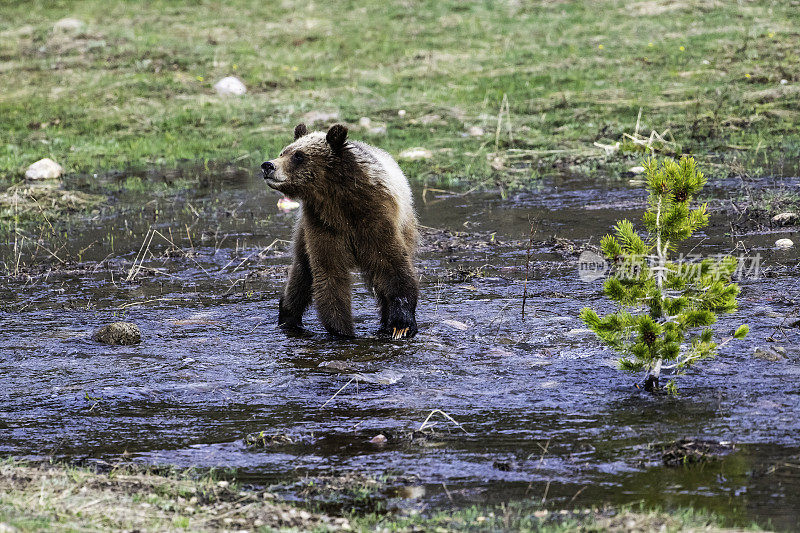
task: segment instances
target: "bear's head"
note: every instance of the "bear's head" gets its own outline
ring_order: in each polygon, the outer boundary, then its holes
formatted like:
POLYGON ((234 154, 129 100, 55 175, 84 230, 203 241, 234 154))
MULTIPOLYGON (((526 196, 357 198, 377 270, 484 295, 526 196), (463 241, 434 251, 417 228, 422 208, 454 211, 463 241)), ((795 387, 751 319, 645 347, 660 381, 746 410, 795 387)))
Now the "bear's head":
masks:
POLYGON ((262 163, 263 176, 269 187, 278 191, 289 197, 303 200, 322 194, 345 174, 344 169, 350 166, 347 147, 347 128, 340 124, 333 125, 327 132, 309 132, 304 124, 298 124, 294 130, 294 141, 283 149, 277 158, 262 163))

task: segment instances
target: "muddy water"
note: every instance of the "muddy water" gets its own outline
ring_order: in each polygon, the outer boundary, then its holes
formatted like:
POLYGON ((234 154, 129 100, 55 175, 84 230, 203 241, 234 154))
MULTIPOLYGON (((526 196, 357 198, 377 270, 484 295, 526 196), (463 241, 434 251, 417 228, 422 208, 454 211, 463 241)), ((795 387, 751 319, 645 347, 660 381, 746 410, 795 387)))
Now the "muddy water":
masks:
MULTIPOLYGON (((569 177, 546 179, 535 190, 504 200, 493 194, 416 197, 421 221, 427 227, 419 261, 423 290, 418 313, 420 334, 412 341, 396 342, 377 337, 374 305, 362 286, 356 283, 353 306, 359 340, 341 341, 324 336, 313 312, 307 317, 308 335, 288 336, 275 327, 277 300, 284 280, 292 215, 277 212, 277 197, 254 178, 236 173, 216 175, 191 192, 117 195, 113 206, 72 227, 58 255, 82 260, 23 281, 2 280, 0 295, 0 454, 134 460, 159 464, 236 467, 247 482, 267 484, 330 472, 401 473, 427 489, 420 502, 438 506, 544 497, 553 508, 643 501, 663 506, 692 505, 714 510, 737 524, 757 522, 788 530, 800 521, 800 329, 788 325, 798 313, 798 253, 771 251, 773 241, 792 232, 732 232, 728 217, 722 213, 691 245, 696 253, 711 254, 730 251, 735 244, 761 257, 762 277, 742 281, 741 311, 719 321, 723 332, 745 321, 752 329, 748 340, 727 345, 718 357, 680 380, 680 398, 653 397, 632 387, 637 378, 615 370, 613 355, 599 346, 575 317, 583 305, 609 309, 600 293, 602 281, 584 282, 578 277, 575 246, 598 241, 618 217, 638 217, 645 197, 626 183, 600 183, 569 177), (692 469, 661 466, 660 445, 684 437, 732 442, 735 449, 719 461, 692 469), (132 347, 107 347, 88 340, 94 327, 119 319, 135 322, 143 330, 143 343, 132 347), (290 435, 293 441, 264 449, 247 448, 244 436, 259 432, 290 435), (776 362, 753 357, 754 346, 784 347, 785 355, 776 362), (535 226, 527 286, 526 315, 521 313, 531 221, 535 226), (462 427, 437 413, 425 438, 414 433, 433 410, 442 410, 462 427), (379 433, 389 438, 383 445, 368 442, 379 433), (142 245, 151 227, 161 233, 142 245)), ((709 194, 720 201, 738 192, 738 182, 718 182, 709 194)))

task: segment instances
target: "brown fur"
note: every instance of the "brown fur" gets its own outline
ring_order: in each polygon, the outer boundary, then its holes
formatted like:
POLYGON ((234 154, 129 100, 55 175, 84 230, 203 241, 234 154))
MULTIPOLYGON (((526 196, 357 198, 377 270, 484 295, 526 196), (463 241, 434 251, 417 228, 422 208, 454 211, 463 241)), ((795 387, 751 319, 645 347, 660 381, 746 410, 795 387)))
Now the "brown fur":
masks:
POLYGON ((366 145, 346 141, 347 129, 340 125, 332 126, 323 140, 320 134, 309 134, 302 123, 295 128, 295 142, 286 147, 279 157, 262 165, 268 186, 302 202, 302 213, 295 227, 293 246, 293 261, 286 286, 279 305, 279 325, 289 328, 302 328, 302 315, 313 299, 323 325, 330 333, 341 336, 354 336, 351 309, 351 269, 359 269, 368 287, 373 290, 380 308, 381 330, 397 337, 414 335, 417 330, 415 316, 418 294, 418 281, 413 262, 417 239, 416 221, 410 208, 401 209, 402 199, 395 197, 391 187, 383 186, 375 174, 381 167, 366 145))

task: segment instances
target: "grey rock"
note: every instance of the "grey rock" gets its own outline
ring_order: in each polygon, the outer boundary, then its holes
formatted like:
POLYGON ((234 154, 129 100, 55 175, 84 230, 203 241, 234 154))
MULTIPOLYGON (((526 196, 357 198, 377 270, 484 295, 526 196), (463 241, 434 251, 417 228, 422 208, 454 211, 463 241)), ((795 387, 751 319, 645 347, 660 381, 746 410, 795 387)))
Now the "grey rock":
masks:
POLYGON ((57 163, 51 159, 45 158, 35 162, 28 167, 25 173, 25 178, 30 181, 47 180, 51 180, 59 178, 63 172, 63 168, 57 163))
POLYGON ((772 223, 783 226, 795 225, 800 221, 800 217, 797 213, 789 212, 785 212, 776 215, 772 217, 772 223))
POLYGON ((236 77, 232 76, 220 79, 213 87, 217 93, 222 96, 237 96, 244 95, 247 91, 247 89, 243 82, 236 77))
POLYGON ((111 345, 131 345, 141 343, 141 335, 139 327, 134 324, 126 322, 115 322, 101 327, 92 334, 92 339, 98 342, 111 345))

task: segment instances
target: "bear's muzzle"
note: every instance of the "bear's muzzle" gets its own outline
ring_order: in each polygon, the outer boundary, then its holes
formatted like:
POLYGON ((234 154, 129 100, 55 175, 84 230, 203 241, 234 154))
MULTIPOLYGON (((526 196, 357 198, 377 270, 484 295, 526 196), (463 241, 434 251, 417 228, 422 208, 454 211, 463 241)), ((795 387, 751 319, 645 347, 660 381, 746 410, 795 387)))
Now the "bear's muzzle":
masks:
POLYGON ((273 179, 276 169, 275 165, 270 161, 266 161, 261 164, 261 168, 263 173, 264 180, 269 180, 273 179))

